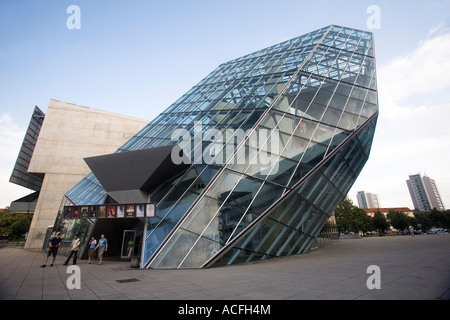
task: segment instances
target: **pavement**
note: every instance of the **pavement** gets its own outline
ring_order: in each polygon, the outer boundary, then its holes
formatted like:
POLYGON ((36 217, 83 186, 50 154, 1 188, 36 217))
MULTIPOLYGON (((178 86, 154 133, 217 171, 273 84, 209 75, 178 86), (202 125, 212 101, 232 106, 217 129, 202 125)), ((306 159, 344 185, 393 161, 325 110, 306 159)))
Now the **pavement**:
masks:
POLYGON ((450 300, 450 234, 435 235, 391 236, 343 240, 302 255, 279 258, 252 263, 206 269, 146 270, 131 268, 130 262, 104 260, 103 265, 87 264, 87 260, 78 260, 79 279, 74 278, 76 274, 63 264, 65 256, 58 256, 54 267, 41 268, 45 254, 12 247, 0 248, 0 300, 257 300, 261 301, 268 300, 450 300), (77 279, 80 286, 76 288, 77 279), (369 266, 380 267, 374 269, 369 266))

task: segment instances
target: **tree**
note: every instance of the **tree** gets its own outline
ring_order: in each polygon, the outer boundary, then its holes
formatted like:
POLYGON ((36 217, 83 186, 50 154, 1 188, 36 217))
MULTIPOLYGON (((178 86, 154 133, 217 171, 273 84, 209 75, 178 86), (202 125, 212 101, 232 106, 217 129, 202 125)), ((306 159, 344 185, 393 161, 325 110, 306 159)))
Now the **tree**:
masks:
POLYGON ((410 221, 407 216, 404 212, 400 212, 393 209, 390 209, 387 215, 388 220, 389 218, 390 223, 393 227, 399 231, 406 229, 410 226, 410 221))
POLYGON ((439 211, 435 208, 430 211, 415 211, 414 214, 415 219, 417 222, 417 224, 420 224, 422 230, 428 230, 434 227, 446 228, 450 228, 450 212, 446 211, 439 211))
POLYGON ((367 214, 365 210, 357 207, 353 205, 352 201, 347 197, 338 206, 335 211, 335 216, 339 231, 341 233, 355 232, 356 233, 360 231, 365 232, 369 231, 371 228, 371 217, 367 214))
POLYGON ((5 212, 0 214, 0 235, 7 235, 10 239, 14 240, 22 238, 24 234, 28 231, 32 220, 32 214, 23 213, 5 212))
POLYGON ((351 200, 347 197, 336 207, 335 211, 335 215, 337 226, 338 224, 338 229, 340 233, 348 233, 351 228, 351 213, 353 206, 353 204, 351 200))
POLYGON ((418 230, 419 228, 417 221, 415 217, 407 216, 409 223, 413 228, 413 229, 418 230))
POLYGON ((426 231, 432 228, 433 227, 433 223, 431 220, 428 212, 414 211, 414 216, 417 222, 417 224, 421 226, 421 230, 426 231))
POLYGON ((365 233, 368 231, 372 230, 372 219, 367 213, 365 210, 355 206, 354 207, 353 205, 351 218, 352 218, 352 228, 355 232, 363 231, 361 232, 365 233))
POLYGON ((12 223, 11 228, 11 235, 12 239, 18 239, 23 237, 23 235, 29 231, 30 226, 32 219, 32 215, 28 214, 20 214, 19 216, 18 214, 16 221, 12 223))
POLYGON ((442 213, 442 219, 441 217, 442 224, 444 228, 450 229, 450 213, 449 211, 445 211, 443 212, 442 213))
POLYGON ((373 226, 380 234, 381 235, 383 235, 386 229, 389 228, 390 225, 386 218, 384 214, 383 215, 380 211, 376 211, 372 220, 373 226))
POLYGON ((441 228, 450 228, 450 213, 447 211, 440 211, 435 208, 433 208, 429 213, 430 219, 433 224, 433 226, 441 228))

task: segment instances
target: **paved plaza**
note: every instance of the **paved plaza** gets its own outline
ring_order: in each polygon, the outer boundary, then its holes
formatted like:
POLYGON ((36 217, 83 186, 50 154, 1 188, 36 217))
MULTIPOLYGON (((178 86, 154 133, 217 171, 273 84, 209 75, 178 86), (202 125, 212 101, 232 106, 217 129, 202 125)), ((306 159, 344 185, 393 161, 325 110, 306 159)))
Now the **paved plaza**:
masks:
POLYGON ((41 252, 34 252, 12 247, 0 248, 0 299, 5 300, 192 300, 450 300, 450 234, 435 235, 395 236, 343 240, 303 255, 287 257, 253 263, 199 270, 143 270, 131 268, 130 262, 112 261, 105 260, 103 265, 87 264, 87 260, 79 260, 81 289, 71 289, 67 282, 72 275, 63 264, 65 257, 58 256, 54 267, 41 268, 45 255, 41 252), (369 289, 368 285, 375 273, 367 272, 371 265, 379 266, 379 289, 369 289))

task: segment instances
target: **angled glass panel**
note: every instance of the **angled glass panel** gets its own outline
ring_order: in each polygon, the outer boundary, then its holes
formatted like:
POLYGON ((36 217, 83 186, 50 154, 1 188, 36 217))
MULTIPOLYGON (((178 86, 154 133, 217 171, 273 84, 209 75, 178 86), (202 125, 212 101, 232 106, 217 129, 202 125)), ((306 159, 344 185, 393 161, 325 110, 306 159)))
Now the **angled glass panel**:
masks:
POLYGON ((153 218, 148 218, 147 233, 145 237, 145 241, 144 262, 148 261, 153 254, 184 215, 203 190, 205 189, 209 182, 214 176, 218 169, 211 166, 206 167, 198 166, 193 166, 184 176, 180 178, 163 199, 157 204, 156 209, 157 216, 153 218))
POLYGON ((253 220, 257 218, 269 208, 281 195, 284 189, 276 186, 269 183, 265 183, 258 191, 257 195, 253 198, 249 206, 246 210, 245 215, 243 215, 237 226, 233 231, 232 235, 228 240, 238 236, 239 234, 253 222, 253 220))
MULTIPOLYGON (((201 267, 204 262, 208 260, 212 257, 218 252, 221 247, 221 245, 216 241, 211 240, 208 236, 208 238, 202 237, 198 237, 195 243, 193 243, 192 247, 183 259, 178 267, 181 268, 197 268, 201 267)), ((180 240, 180 245, 182 242, 180 240)))
MULTIPOLYGON (((309 249, 337 201, 349 190, 368 158, 376 121, 367 128, 367 120, 378 112, 375 64, 372 33, 345 27, 332 25, 260 50, 220 65, 116 151, 123 152, 173 144, 182 144, 190 153, 194 165, 151 190, 151 201, 157 203, 157 216, 147 220, 147 232, 143 250, 146 266, 153 268, 188 268, 199 267, 219 254, 224 254, 221 261, 226 264, 298 253, 309 249), (275 203, 279 205, 267 217, 263 213, 275 203), (356 138, 353 134, 357 129, 361 131, 356 138)), ((67 196, 76 204, 91 202, 102 204, 107 195, 94 176, 88 176, 68 192, 67 196)))

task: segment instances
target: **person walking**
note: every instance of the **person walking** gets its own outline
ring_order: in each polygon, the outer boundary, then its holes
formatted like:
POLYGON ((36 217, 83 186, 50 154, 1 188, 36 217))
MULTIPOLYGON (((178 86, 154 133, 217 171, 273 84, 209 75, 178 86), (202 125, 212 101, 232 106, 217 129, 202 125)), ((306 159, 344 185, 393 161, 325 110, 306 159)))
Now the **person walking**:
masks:
POLYGON ((40 266, 42 267, 46 267, 46 265, 50 256, 52 255, 53 256, 53 260, 50 266, 53 266, 56 259, 57 253, 62 240, 62 234, 60 233, 58 233, 56 237, 54 237, 49 241, 47 255, 45 258, 43 265, 40 266))
POLYGON ((92 263, 91 262, 91 258, 93 260, 95 260, 96 248, 97 242, 95 238, 93 237, 91 237, 91 239, 89 243, 88 260, 88 264, 92 263))
POLYGON ((104 253, 108 250, 108 241, 105 237, 103 233, 100 238, 96 247, 97 250, 98 248, 98 253, 99 263, 97 264, 101 265, 102 263, 104 253))
POLYGON ((65 266, 68 265, 69 262, 73 255, 73 265, 76 265, 77 259, 78 251, 80 244, 81 243, 79 237, 78 239, 78 235, 75 235, 73 241, 72 239, 71 247, 71 251, 69 255, 64 264, 65 266))

